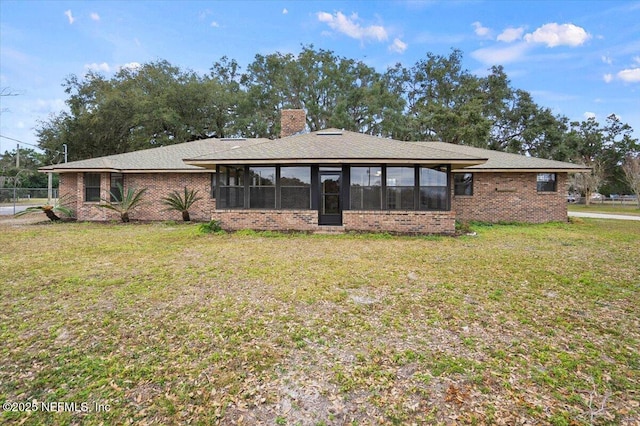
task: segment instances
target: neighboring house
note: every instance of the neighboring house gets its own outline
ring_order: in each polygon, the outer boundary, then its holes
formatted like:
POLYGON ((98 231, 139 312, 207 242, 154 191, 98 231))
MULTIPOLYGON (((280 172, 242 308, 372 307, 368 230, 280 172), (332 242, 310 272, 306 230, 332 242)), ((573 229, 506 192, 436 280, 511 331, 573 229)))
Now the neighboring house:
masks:
POLYGON ((245 229, 315 231, 324 229, 354 231, 384 231, 404 233, 454 233, 455 221, 518 222, 566 221, 566 187, 568 173, 586 171, 583 167, 572 164, 438 142, 404 142, 335 129, 303 134, 298 133, 304 128, 304 115, 296 110, 283 111, 283 133, 292 135, 276 139, 209 139, 45 167, 40 171, 60 174, 60 195, 66 197, 78 220, 109 220, 115 218, 113 212, 95 207, 119 183, 126 187, 147 188, 147 203, 133 212, 132 217, 139 220, 156 220, 179 219, 180 213, 166 211, 160 200, 174 190, 196 189, 203 198, 191 208, 191 217, 196 220, 219 219, 223 228, 231 230, 245 229))

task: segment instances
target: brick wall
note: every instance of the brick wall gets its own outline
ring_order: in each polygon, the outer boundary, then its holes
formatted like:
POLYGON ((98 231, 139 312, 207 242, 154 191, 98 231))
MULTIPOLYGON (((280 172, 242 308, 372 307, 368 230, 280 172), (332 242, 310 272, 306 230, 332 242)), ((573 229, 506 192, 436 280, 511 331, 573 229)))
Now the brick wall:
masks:
POLYGON ((306 114, 304 110, 300 109, 287 109, 281 111, 281 118, 280 122, 281 128, 280 137, 285 137, 294 135, 299 133, 305 130, 306 126, 306 114))
POLYGON ((212 214, 212 219, 219 220, 223 229, 228 230, 240 230, 244 229, 263 230, 286 231, 314 231, 318 229, 318 212, 314 210, 217 210, 212 214))
MULTIPOLYGON (((446 234, 455 232, 455 214, 451 212, 402 211, 343 211, 343 226, 345 231, 381 232, 385 231, 406 234, 446 234)), ((318 212, 314 210, 219 210, 214 212, 212 218, 220 221, 222 228, 226 230, 239 230, 243 229, 266 230, 299 231, 317 231, 323 229, 318 224, 318 212)))
MULTIPOLYGON (((124 174, 124 184, 125 188, 147 189, 143 199, 143 204, 133 210, 130 214, 131 220, 182 220, 181 212, 174 211, 165 211, 166 207, 160 200, 174 190, 183 191, 184 187, 197 190, 198 194, 203 199, 198 201, 189 209, 191 220, 202 221, 210 221, 211 213, 215 207, 215 201, 211 197, 211 173, 140 173, 138 174, 124 174)), ((62 173, 60 177, 60 196, 68 194, 67 205, 74 209, 77 220, 85 221, 97 221, 120 220, 119 215, 115 212, 107 209, 96 207, 100 202, 84 202, 84 173, 62 173)), ((100 198, 109 199, 110 189, 110 173, 101 173, 101 181, 100 198)))
POLYGON ((473 196, 452 196, 452 208, 456 213, 457 219, 462 221, 505 222, 521 222, 540 223, 552 221, 567 221, 566 193, 567 173, 557 173, 557 192, 538 192, 536 183, 537 173, 473 173, 473 196))
POLYGON ((343 222, 346 230, 373 232, 379 232, 383 231, 407 234, 449 234, 455 232, 455 213, 452 211, 343 211, 343 222))

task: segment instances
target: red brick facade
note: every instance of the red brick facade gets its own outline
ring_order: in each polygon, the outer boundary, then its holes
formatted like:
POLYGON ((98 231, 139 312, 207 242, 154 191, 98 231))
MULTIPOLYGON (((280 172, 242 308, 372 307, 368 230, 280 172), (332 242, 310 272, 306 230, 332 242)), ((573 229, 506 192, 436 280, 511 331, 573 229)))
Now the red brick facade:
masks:
MULTIPOLYGON (((175 190, 182 191, 185 186, 189 189, 196 189, 201 200, 197 201, 189 210, 191 219, 198 221, 209 221, 215 206, 215 202, 211 197, 211 173, 137 173, 124 175, 124 184, 125 188, 147 189, 143 203, 129 214, 132 220, 182 220, 181 213, 173 210, 166 211, 166 207, 161 200, 175 190)), ((100 202, 84 202, 84 173, 61 173, 60 178, 60 195, 69 194, 65 199, 67 205, 74 210, 77 220, 98 221, 119 220, 118 214, 112 210, 96 207, 100 202)), ((110 173, 101 173, 100 199, 109 199, 110 189, 110 173)))
MULTIPOLYGON (((565 221, 567 217, 565 190, 567 173, 557 173, 556 192, 538 192, 536 186, 537 173, 503 173, 485 172, 474 173, 473 196, 452 196, 452 211, 343 211, 343 229, 347 231, 377 232, 382 231, 412 234, 443 234, 454 233, 455 221, 512 222, 525 222, 538 223, 552 221, 565 221)), ((167 210, 160 200, 174 190, 182 191, 184 187, 197 190, 201 199, 190 210, 191 219, 197 221, 219 220, 223 228, 229 230, 252 229, 258 230, 317 231, 322 228, 318 224, 318 212, 314 210, 215 210, 215 201, 211 196, 211 173, 136 173, 124 175, 125 188, 146 188, 145 203, 130 213, 131 220, 181 220, 181 213, 167 210)), ((98 207, 98 202, 84 202, 84 173, 61 173, 60 178, 60 194, 65 197, 66 204, 73 209, 78 220, 99 221, 120 220, 116 212, 98 207)), ((110 173, 101 173, 101 198, 108 199, 110 186, 110 173)))
POLYGON ((558 173, 556 179, 556 192, 538 192, 536 183, 537 173, 505 173, 483 172, 473 174, 473 196, 452 196, 452 210, 456 212, 456 219, 460 221, 503 222, 519 222, 540 223, 554 221, 567 221, 566 197, 567 173, 558 173))

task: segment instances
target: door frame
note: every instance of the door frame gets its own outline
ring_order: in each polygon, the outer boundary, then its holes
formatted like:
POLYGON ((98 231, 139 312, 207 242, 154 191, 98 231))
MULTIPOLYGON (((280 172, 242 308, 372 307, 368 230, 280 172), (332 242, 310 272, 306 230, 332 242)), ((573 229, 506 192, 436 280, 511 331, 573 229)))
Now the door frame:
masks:
POLYGON ((317 187, 318 201, 317 205, 318 215, 318 225, 323 226, 340 226, 343 224, 344 196, 344 170, 340 167, 320 167, 318 171, 317 187), (322 177, 331 175, 339 177, 339 184, 338 193, 323 193, 322 177), (325 195, 334 196, 338 195, 338 213, 323 214, 323 209, 325 205, 325 195))

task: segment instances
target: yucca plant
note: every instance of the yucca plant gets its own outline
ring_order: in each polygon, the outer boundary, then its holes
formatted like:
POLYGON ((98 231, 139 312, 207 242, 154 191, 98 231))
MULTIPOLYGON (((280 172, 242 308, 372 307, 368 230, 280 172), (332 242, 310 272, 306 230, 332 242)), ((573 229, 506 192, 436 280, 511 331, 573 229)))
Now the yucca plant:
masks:
POLYGON ((146 191, 146 188, 138 190, 134 188, 129 188, 125 191, 121 184, 117 183, 117 191, 111 193, 112 198, 119 201, 112 202, 106 199, 100 199, 107 204, 99 204, 98 207, 106 208, 114 211, 119 212, 122 222, 130 222, 129 213, 135 208, 142 204, 143 196, 146 191))
POLYGON ((175 190, 166 197, 162 198, 162 203, 168 206, 167 210, 174 210, 182 213, 182 217, 184 222, 190 221, 189 209, 194 203, 202 199, 202 197, 197 197, 198 190, 189 190, 185 186, 183 195, 179 191, 175 190))
POLYGON ((15 216, 16 217, 22 216, 28 214, 44 212, 48 219, 52 221, 58 221, 62 219, 57 214, 62 214, 69 217, 73 216, 73 211, 69 208, 64 206, 65 202, 68 197, 63 196, 57 200, 52 204, 47 204, 40 206, 35 206, 29 207, 23 211, 16 213, 15 216))

